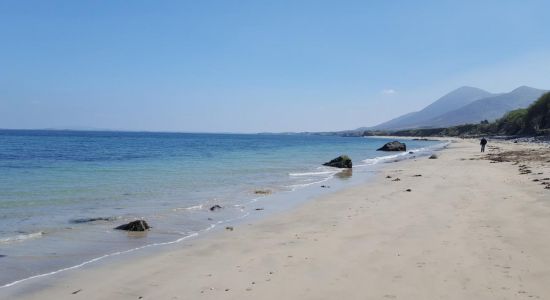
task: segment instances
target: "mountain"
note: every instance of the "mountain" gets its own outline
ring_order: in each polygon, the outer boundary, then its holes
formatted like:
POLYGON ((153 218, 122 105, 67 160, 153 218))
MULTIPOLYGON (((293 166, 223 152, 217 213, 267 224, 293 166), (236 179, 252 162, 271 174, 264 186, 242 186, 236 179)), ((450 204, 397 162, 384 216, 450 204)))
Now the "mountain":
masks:
POLYGON ((495 95, 478 88, 465 86, 453 91, 445 95, 423 109, 419 111, 406 114, 368 129, 377 129, 392 130, 423 127, 426 126, 427 122, 441 115, 460 108, 482 98, 486 98, 495 95))
MULTIPOLYGON (((473 137, 488 136, 529 136, 536 141, 550 141, 550 92, 545 92, 541 97, 526 108, 520 108, 508 112, 493 122, 486 122, 474 124, 465 124, 441 128, 422 128, 402 130, 390 132, 390 134, 398 136, 416 136, 420 137, 433 136, 473 137)), ((537 92, 529 88, 522 87, 513 94, 523 95, 532 92, 537 92)), ((386 131, 380 134, 387 134, 386 131)))
POLYGON ((440 115, 423 123, 423 127, 446 127, 470 123, 478 123, 483 120, 493 121, 501 117, 506 113, 512 110, 527 107, 541 96, 546 91, 525 86, 521 86, 508 93, 493 96, 474 101, 462 107, 440 115))
POLYGON ((363 130, 396 130, 422 128, 427 128, 446 127, 470 123, 478 123, 483 120, 493 121, 501 117, 506 113, 513 110, 527 107, 542 95, 546 91, 525 86, 521 86, 508 93, 493 94, 478 88, 470 87, 462 87, 451 92, 442 97, 420 111, 406 114, 386 122, 370 128, 360 128, 363 130))

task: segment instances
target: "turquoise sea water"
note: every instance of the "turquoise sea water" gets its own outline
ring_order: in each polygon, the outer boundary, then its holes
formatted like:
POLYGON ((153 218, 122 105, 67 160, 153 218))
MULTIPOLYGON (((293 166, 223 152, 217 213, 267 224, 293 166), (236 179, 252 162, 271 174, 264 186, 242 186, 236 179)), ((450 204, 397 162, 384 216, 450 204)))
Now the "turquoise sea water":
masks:
POLYGON ((338 176, 340 170, 321 166, 325 162, 341 154, 348 154, 354 162, 353 177, 358 178, 371 172, 376 164, 426 154, 441 146, 443 142, 425 141, 406 141, 408 148, 415 153, 382 153, 374 150, 390 140, 378 138, 350 138, 298 135, 181 134, 176 133, 99 132, 0 130, 0 286, 26 278, 77 265, 95 258, 148 245, 173 242, 191 235, 200 234, 219 224, 245 218, 257 213, 257 208, 272 208, 289 206, 297 202, 301 191, 309 189, 319 193, 321 185, 339 185, 335 180, 349 176, 338 176), (135 236, 111 229, 119 224, 144 217, 154 229, 145 235, 135 236), (255 190, 268 190, 273 193, 266 196, 256 194, 255 190), (216 204, 224 208, 213 213, 208 208, 216 204))

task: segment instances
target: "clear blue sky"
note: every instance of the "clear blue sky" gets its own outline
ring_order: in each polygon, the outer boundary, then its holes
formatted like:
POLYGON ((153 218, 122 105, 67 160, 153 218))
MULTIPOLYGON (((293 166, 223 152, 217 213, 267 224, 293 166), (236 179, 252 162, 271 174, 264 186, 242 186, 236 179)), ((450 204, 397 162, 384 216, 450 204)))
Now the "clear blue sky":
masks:
POLYGON ((222 132, 315 131, 348 129, 375 124, 404 113, 420 109, 448 91, 463 85, 476 86, 494 92, 508 91, 522 84, 550 90, 550 26, 548 22, 549 1, 256 1, 42 1, 0 0, 0 128, 102 128, 132 130, 222 132))

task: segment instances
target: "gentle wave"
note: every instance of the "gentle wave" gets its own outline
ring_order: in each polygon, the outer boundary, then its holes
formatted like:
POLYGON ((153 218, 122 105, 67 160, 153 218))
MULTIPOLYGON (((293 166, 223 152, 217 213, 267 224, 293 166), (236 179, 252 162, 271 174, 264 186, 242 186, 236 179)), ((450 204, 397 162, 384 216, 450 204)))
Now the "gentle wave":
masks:
POLYGON ((176 208, 172 209, 173 211, 188 210, 202 210, 204 206, 203 204, 198 204, 200 205, 196 205, 188 207, 176 208))
POLYGON ((16 242, 22 242, 26 240, 39 238, 43 236, 45 232, 33 232, 35 233, 23 234, 5 238, 0 238, 0 244, 8 244, 16 242))
POLYGON ((1 288, 5 288, 30 280, 40 278, 56 274, 62 272, 79 268, 92 263, 96 262, 105 258, 133 252, 139 250, 155 246, 167 245, 171 244, 178 243, 189 238, 194 237, 198 235, 198 233, 194 233, 173 241, 161 243, 151 244, 131 249, 125 251, 121 251, 108 254, 98 257, 70 267, 64 268, 54 271, 33 276, 29 277, 6 284, 0 287, 1 288))
MULTIPOLYGON (((445 143, 437 144, 432 146, 412 149, 408 151, 397 154, 382 156, 367 159, 360 161, 364 164, 357 164, 353 167, 365 167, 375 165, 382 162, 393 162, 417 157, 418 156, 426 156, 431 154, 435 151, 443 149, 448 146, 451 142, 443 142, 445 143)), ((342 172, 341 168, 336 170, 318 171, 295 173, 289 173, 289 176, 294 177, 304 177, 308 176, 317 178, 320 176, 326 176, 325 178, 311 182, 299 184, 288 185, 286 187, 291 189, 291 191, 295 191, 296 189, 303 188, 313 185, 325 182, 333 178, 338 173, 342 172)))
POLYGON ((293 191, 294 191, 299 188, 303 188, 309 186, 325 182, 333 178, 335 176, 333 175, 339 172, 337 172, 332 175, 321 180, 307 183, 290 185, 285 187, 292 189, 290 190, 293 191))
MULTIPOLYGON (((415 157, 420 156, 426 156, 431 154, 435 151, 443 149, 447 147, 451 142, 443 142, 445 143, 437 144, 432 146, 413 149, 397 154, 382 156, 366 159, 362 161, 366 165, 374 165, 383 162, 391 162, 398 161, 415 157)), ((362 164, 358 166, 363 166, 362 164)))
POLYGON ((22 279, 0 286, 0 289, 6 288, 31 280, 49 276, 57 274, 63 272, 77 269, 82 267, 96 262, 109 257, 113 257, 134 252, 140 250, 153 247, 164 246, 179 243, 184 241, 190 238, 196 237, 202 232, 206 232, 210 231, 220 224, 233 222, 239 220, 243 219, 249 216, 251 212, 247 212, 241 216, 235 218, 219 221, 213 224, 211 224, 205 229, 194 232, 175 240, 166 242, 157 243, 149 244, 142 246, 122 251, 115 252, 97 257, 86 261, 76 265, 56 270, 51 272, 39 274, 22 279))
POLYGON ((340 171, 320 171, 316 172, 312 172, 294 173, 290 173, 287 175, 295 177, 306 176, 314 176, 323 175, 334 174, 340 171))

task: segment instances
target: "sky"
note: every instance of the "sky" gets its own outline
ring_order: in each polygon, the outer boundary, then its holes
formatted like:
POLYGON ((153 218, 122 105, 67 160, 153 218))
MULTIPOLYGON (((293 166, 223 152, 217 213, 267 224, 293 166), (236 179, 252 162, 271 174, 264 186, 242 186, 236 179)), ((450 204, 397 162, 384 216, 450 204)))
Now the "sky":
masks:
POLYGON ((447 92, 464 85, 479 87, 492 92, 506 92, 523 85, 550 90, 550 30, 547 14, 550 9, 550 1, 386 1, 305 1, 295 0, 261 1, 183 1, 60 1, 0 0, 0 128, 38 129, 44 128, 100 129, 193 132, 239 132, 334 131, 374 125, 402 114, 421 109, 447 92))

